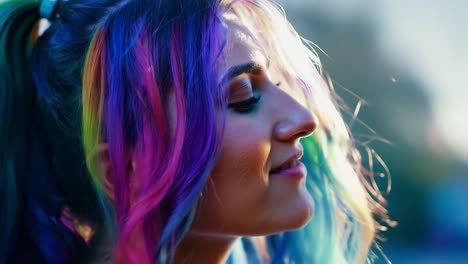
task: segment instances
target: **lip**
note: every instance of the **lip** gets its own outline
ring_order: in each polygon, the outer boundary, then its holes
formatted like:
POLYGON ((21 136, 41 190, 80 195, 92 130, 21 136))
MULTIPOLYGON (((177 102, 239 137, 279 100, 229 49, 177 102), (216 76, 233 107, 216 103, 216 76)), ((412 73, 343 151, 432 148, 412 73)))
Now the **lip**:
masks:
POLYGON ((305 178, 307 174, 307 171, 305 165, 300 161, 298 161, 298 162, 295 166, 282 170, 277 171, 273 173, 270 174, 273 175, 274 175, 287 178, 299 180, 305 178))
POLYGON ((293 161, 294 160, 298 160, 299 163, 303 155, 303 149, 302 147, 298 149, 296 149, 296 150, 287 160, 283 162, 278 166, 277 166, 270 171, 276 173, 279 169, 280 168, 289 163, 293 161))

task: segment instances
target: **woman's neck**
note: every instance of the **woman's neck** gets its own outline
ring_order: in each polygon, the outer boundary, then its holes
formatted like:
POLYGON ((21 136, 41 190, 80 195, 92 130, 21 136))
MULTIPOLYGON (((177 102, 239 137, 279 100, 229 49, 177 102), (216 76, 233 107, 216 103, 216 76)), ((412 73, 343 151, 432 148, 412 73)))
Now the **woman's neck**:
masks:
POLYGON ((188 233, 178 246, 173 259, 172 264, 198 263, 215 264, 224 264, 229 256, 230 251, 235 242, 238 237, 213 236, 211 235, 188 233))

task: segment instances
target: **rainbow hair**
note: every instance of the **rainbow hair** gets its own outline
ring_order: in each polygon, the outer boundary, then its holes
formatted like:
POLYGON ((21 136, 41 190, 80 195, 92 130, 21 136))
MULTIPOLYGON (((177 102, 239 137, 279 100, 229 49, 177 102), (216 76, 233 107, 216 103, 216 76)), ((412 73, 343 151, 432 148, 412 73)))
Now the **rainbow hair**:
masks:
POLYGON ((143 1, 130 1, 112 13, 96 32, 89 48, 84 68, 83 85, 83 140, 88 165, 94 182, 102 196, 102 200, 106 201, 102 179, 105 175, 100 175, 98 149, 101 144, 107 144, 114 188, 113 207, 108 213, 115 216, 117 237, 115 261, 119 263, 147 263, 153 260, 165 261, 171 257, 177 244, 190 226, 196 203, 214 164, 219 148, 218 126, 215 120, 218 107, 224 96, 217 84, 216 62, 221 50, 222 41, 219 37, 221 29, 217 5, 208 1, 188 3, 181 9, 175 8, 182 3, 143 1), (174 104, 173 113, 167 110, 171 100, 174 104), (170 124, 171 115, 175 116, 175 122, 170 124), (135 247, 132 243, 142 243, 135 247))

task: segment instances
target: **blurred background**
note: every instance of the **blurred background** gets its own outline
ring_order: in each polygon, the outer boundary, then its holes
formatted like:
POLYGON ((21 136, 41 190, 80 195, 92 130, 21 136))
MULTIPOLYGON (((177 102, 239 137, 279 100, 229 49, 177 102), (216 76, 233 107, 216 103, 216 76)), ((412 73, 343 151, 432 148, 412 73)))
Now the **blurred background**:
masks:
MULTIPOLYGON (((319 53, 326 72, 330 74, 336 91, 351 109, 351 113, 357 105, 362 104, 358 118, 375 131, 375 135, 367 128, 358 122, 353 122, 352 129, 356 135, 378 136, 390 142, 375 141, 368 143, 383 159, 391 171, 392 190, 387 199, 391 218, 398 222, 398 226, 381 234, 387 240, 379 243, 393 264, 415 263, 468 264, 468 30, 468 0, 395 0, 277 0, 283 6, 289 19, 302 36, 318 45, 324 51, 319 53)), ((351 120, 351 115, 345 115, 345 119, 351 120)), ((383 168, 376 168, 377 172, 383 172, 383 168)), ((382 260, 377 263, 386 263, 382 260)))

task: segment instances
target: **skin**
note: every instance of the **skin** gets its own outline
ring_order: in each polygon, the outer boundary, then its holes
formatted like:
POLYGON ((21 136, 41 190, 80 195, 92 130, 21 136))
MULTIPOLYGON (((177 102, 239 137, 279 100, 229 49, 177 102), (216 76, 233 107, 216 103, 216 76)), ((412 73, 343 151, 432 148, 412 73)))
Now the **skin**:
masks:
POLYGON ((224 60, 219 63, 220 81, 224 80, 225 70, 236 66, 254 63, 259 67, 253 72, 243 73, 231 79, 229 83, 229 104, 244 101, 255 95, 261 95, 260 99, 249 112, 241 113, 236 108, 230 107, 226 114, 224 141, 219 159, 201 196, 197 213, 192 227, 177 249, 173 263, 225 263, 234 242, 241 236, 261 236, 299 228, 305 225, 313 215, 313 200, 305 187, 305 179, 294 179, 283 177, 270 173, 272 169, 286 161, 296 152, 302 149, 300 139, 309 135, 317 128, 317 118, 306 105, 303 93, 298 89, 292 89, 280 66, 270 63, 268 57, 252 38, 251 33, 231 15, 224 16, 227 29, 227 45, 224 51, 224 60))

